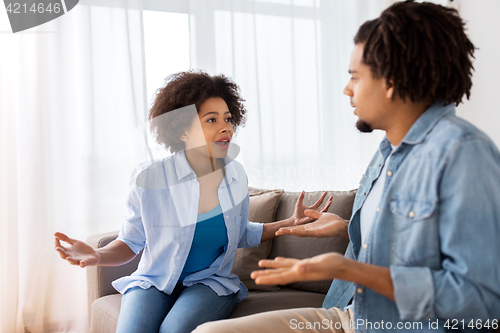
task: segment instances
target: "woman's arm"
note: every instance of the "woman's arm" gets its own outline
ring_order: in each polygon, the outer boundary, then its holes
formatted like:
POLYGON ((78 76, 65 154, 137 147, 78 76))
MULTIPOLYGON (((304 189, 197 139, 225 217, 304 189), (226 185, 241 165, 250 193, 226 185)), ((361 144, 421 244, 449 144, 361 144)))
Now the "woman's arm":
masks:
POLYGON ((137 255, 125 243, 119 240, 115 240, 104 247, 96 250, 84 242, 70 238, 63 233, 55 232, 55 250, 60 253, 61 258, 67 260, 70 264, 82 267, 98 265, 103 266, 117 266, 122 265, 132 260, 137 255), (61 240, 69 244, 69 247, 62 246, 60 242, 61 240))

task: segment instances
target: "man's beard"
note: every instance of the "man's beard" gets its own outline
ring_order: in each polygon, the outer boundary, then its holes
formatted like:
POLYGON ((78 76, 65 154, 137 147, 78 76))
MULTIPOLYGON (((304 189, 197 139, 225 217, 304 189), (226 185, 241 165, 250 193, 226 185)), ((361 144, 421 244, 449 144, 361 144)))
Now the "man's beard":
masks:
POLYGON ((356 123, 356 127, 360 132, 365 133, 370 133, 374 130, 373 129, 369 124, 362 120, 358 119, 358 120, 356 123))

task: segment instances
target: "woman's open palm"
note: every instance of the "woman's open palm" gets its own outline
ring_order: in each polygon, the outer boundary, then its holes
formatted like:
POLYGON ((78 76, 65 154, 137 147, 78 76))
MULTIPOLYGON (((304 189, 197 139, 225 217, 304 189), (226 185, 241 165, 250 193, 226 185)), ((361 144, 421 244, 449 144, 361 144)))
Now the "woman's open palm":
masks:
POLYGON ((87 266, 97 265, 100 259, 99 254, 89 245, 84 242, 74 239, 69 238, 68 236, 62 233, 56 232, 54 236, 55 236, 55 248, 59 253, 62 259, 67 260, 70 264, 79 266, 83 268, 87 266), (61 245, 60 241, 63 241, 69 244, 71 246, 65 247, 61 245))

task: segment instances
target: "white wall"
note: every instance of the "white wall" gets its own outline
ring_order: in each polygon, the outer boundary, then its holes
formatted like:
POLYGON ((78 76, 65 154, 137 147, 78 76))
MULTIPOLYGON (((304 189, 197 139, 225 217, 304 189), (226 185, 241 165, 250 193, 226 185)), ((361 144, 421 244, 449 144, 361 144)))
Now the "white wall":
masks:
POLYGON ((457 111, 458 115, 466 119, 488 134, 499 148, 500 146, 500 130, 497 128, 500 123, 500 107, 499 103, 500 91, 500 0, 459 0, 460 10, 461 17, 466 21, 467 34, 475 46, 479 48, 475 53, 473 84, 470 100, 466 101, 458 107, 457 111))

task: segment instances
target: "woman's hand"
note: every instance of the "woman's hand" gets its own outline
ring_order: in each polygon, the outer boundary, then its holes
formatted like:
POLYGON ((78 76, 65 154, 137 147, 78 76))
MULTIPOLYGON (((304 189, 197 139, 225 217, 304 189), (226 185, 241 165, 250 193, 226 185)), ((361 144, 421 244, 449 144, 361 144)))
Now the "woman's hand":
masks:
POLYGON ((276 233, 276 236, 285 235, 290 235, 302 237, 324 237, 337 236, 347 238, 349 238, 347 228, 350 222, 341 218, 337 215, 332 213, 312 211, 313 210, 305 210, 304 214, 313 220, 318 219, 315 221, 307 224, 284 227, 280 228, 276 233))
POLYGON ((259 267, 270 268, 265 270, 253 271, 250 275, 257 285, 276 284, 285 285, 290 283, 302 281, 309 281, 328 280, 336 278, 341 278, 345 273, 350 260, 338 253, 326 253, 307 259, 300 260, 278 257, 273 260, 259 260, 259 267))
POLYGON ((291 218, 294 222, 295 226, 304 224, 309 223, 315 220, 315 218, 307 215, 305 213, 306 210, 312 210, 321 213, 326 211, 330 206, 332 202, 333 197, 331 195, 323 207, 320 210, 319 208, 325 197, 328 192, 324 192, 321 196, 316 202, 316 203, 311 206, 307 206, 303 205, 303 201, 305 193, 306 192, 302 191, 297 201, 294 212, 291 218))
POLYGON ((69 238, 68 236, 62 233, 56 232, 54 236, 55 236, 55 250, 60 253, 61 258, 67 260, 70 264, 79 266, 83 268, 87 266, 97 265, 100 261, 100 257, 98 253, 89 245, 81 241, 69 238), (71 246, 67 247, 62 246, 60 242, 61 240, 69 244, 71 246))

